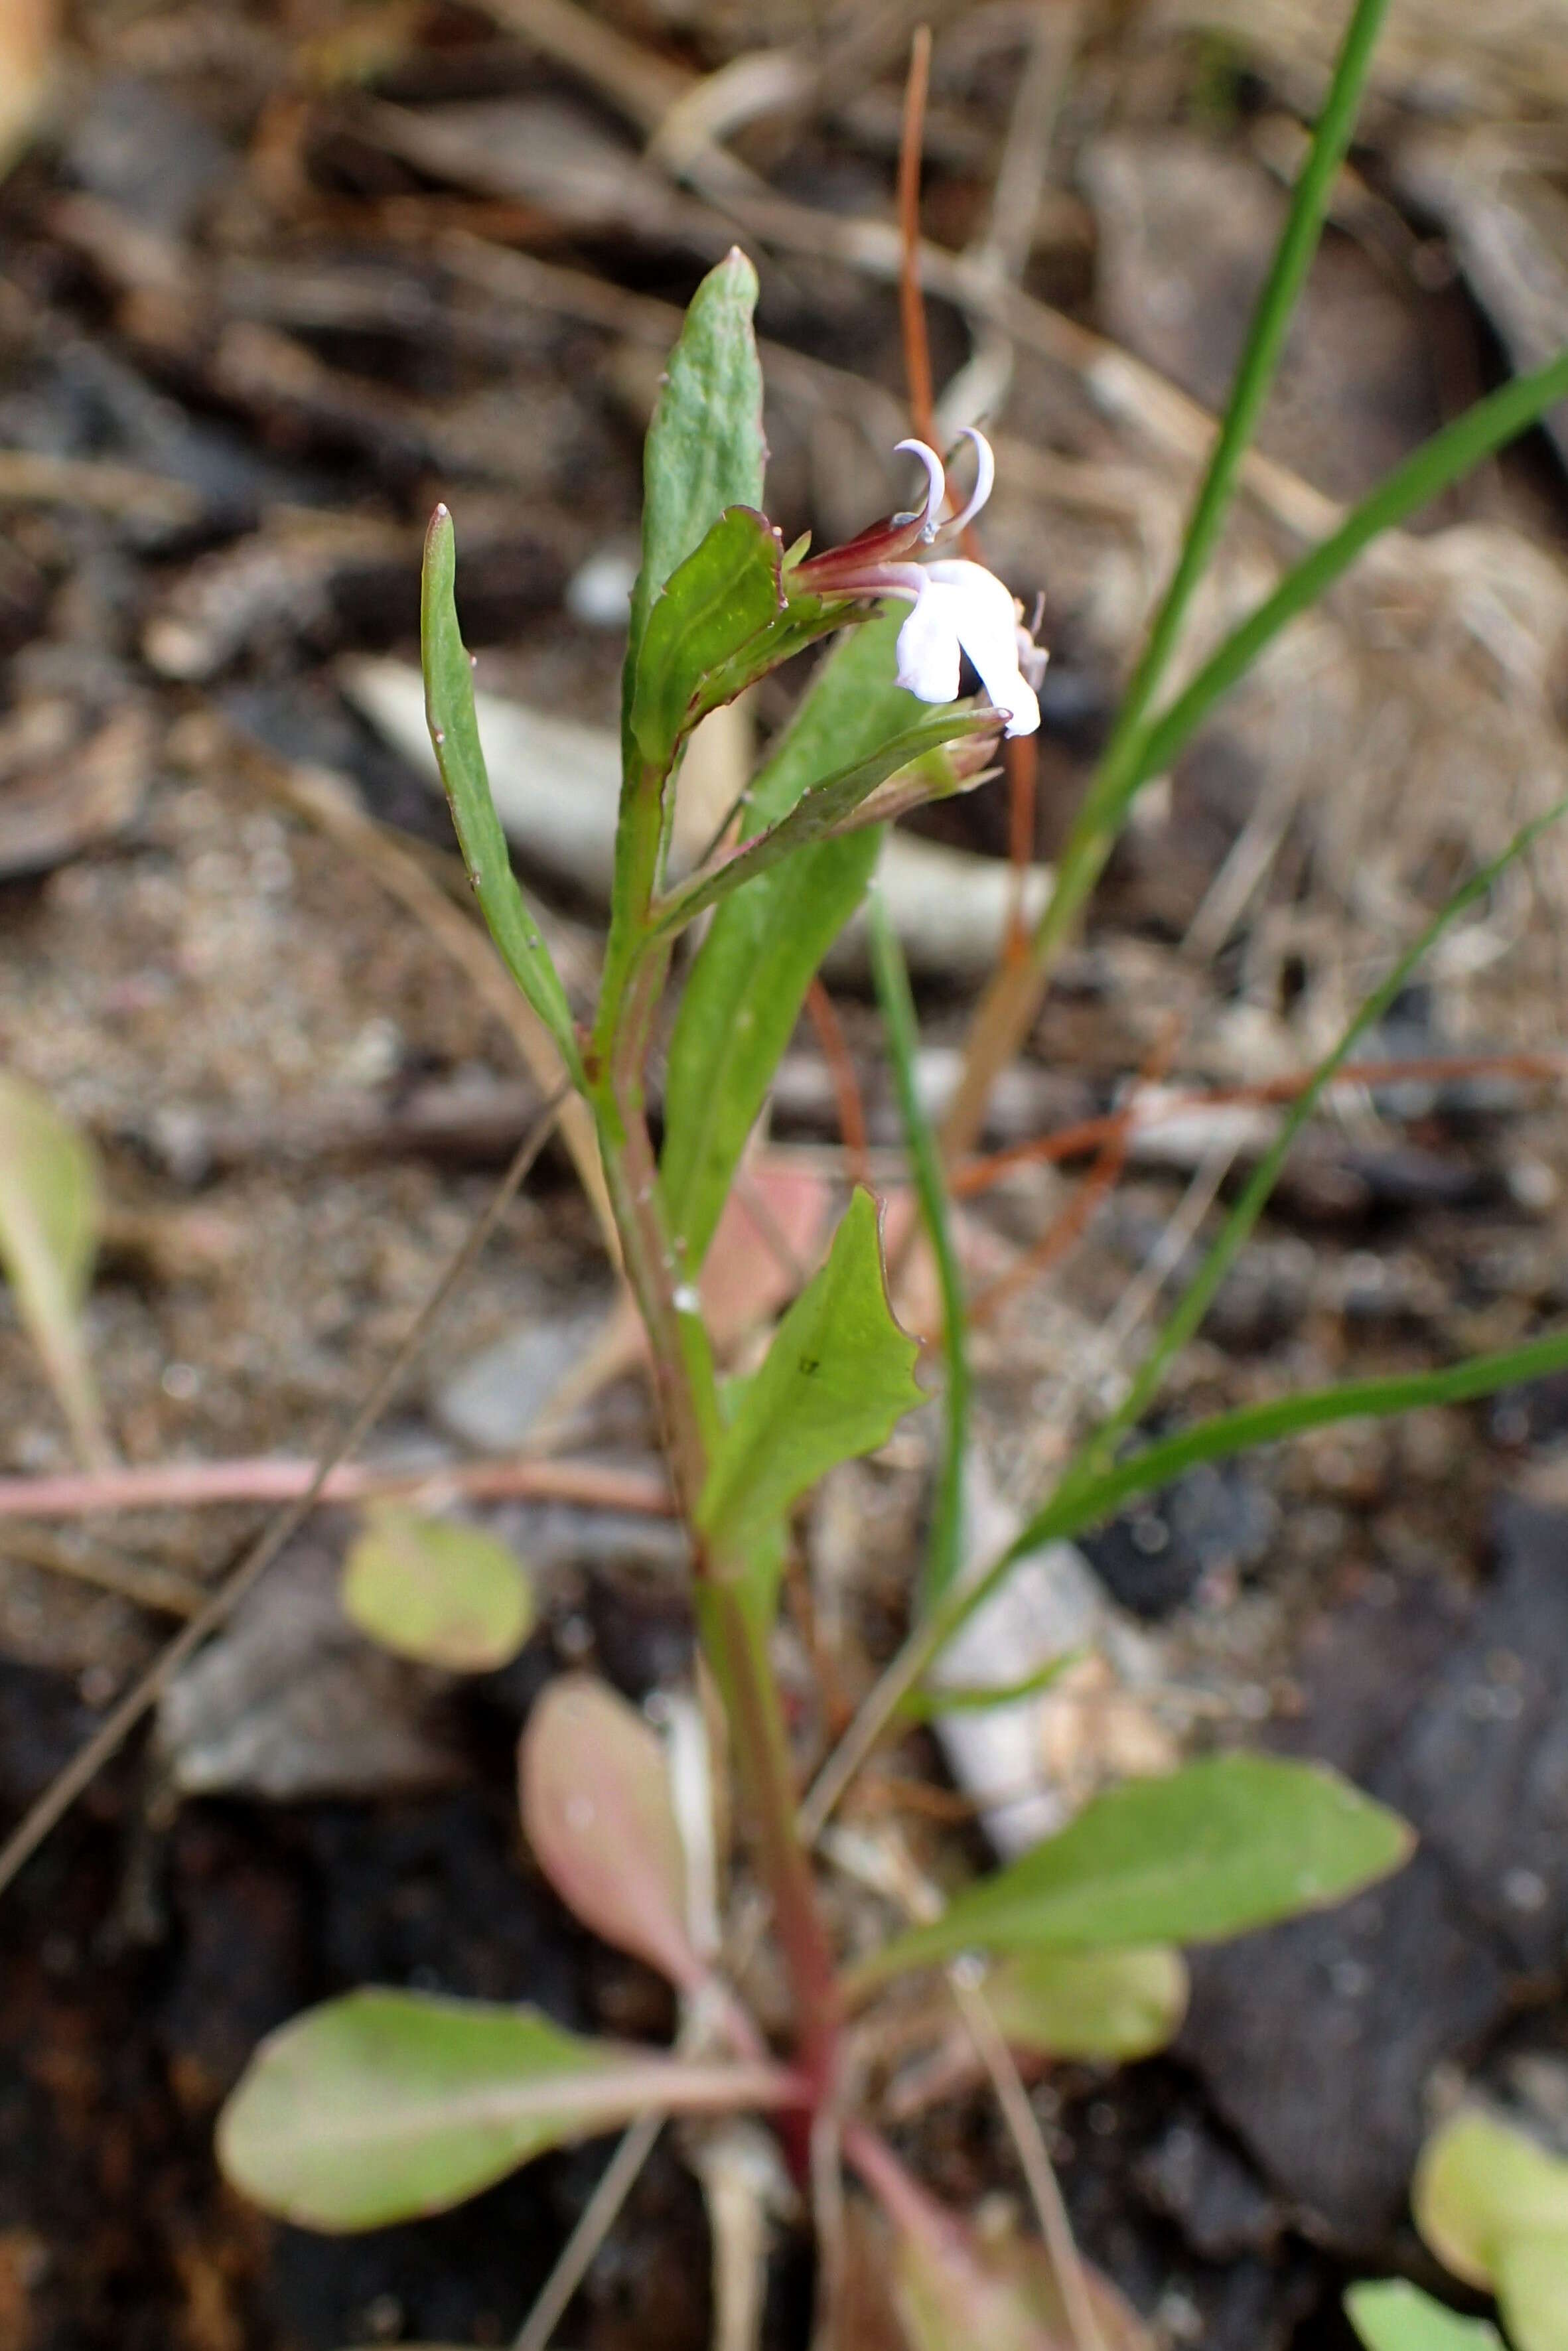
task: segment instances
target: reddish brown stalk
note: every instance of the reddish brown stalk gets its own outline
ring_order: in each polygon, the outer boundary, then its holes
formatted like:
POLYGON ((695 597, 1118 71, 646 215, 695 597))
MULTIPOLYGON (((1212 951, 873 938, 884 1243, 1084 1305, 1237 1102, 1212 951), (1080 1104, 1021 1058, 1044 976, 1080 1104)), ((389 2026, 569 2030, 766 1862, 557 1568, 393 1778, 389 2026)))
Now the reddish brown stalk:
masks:
POLYGON ((811 981, 807 997, 807 1008, 833 1088, 840 1129, 851 1181, 870 1189, 868 1132, 863 1100, 854 1062, 834 1004, 820 976, 811 981))
POLYGON ((1028 959, 1029 930, 1025 904, 1026 876, 1034 852, 1038 775, 1038 737, 1032 734, 1005 738, 1004 750, 1009 793, 1009 841, 1014 887, 1003 956, 1013 965, 1028 959))
POLYGON ((898 207, 901 236, 900 308, 909 409, 915 434, 932 447, 936 446, 934 388, 920 269, 920 185, 925 121, 929 85, 932 37, 929 26, 921 25, 914 32, 904 98, 898 172, 898 207))
MULTIPOLYGON (((966 1163, 955 1171, 949 1182, 954 1196, 970 1197, 987 1191, 1016 1167, 1040 1162, 1056 1162, 1089 1155, 1138 1126, 1154 1126, 1210 1108, 1242 1105, 1266 1107, 1289 1103, 1313 1081, 1310 1071, 1274 1080, 1194 1092, 1168 1098, 1153 1110, 1141 1110, 1135 1100, 1118 1111, 1080 1122, 966 1163)), ((1562 1055, 1517 1054, 1440 1057, 1358 1063, 1338 1072, 1329 1089, 1456 1081, 1491 1076, 1550 1082, 1563 1080, 1568 1062, 1562 1055)))
MULTIPOLYGON (((286 1502, 305 1495, 314 1483, 317 1464, 305 1458, 265 1457, 145 1465, 48 1477, 0 1478, 0 1520, 74 1520, 134 1510, 187 1510, 228 1504, 286 1502)), ((536 1459, 452 1463, 416 1471, 344 1462, 328 1475, 317 1498, 323 1505, 450 1492, 472 1500, 540 1499, 663 1517, 674 1515, 674 1500, 663 1476, 587 1461, 536 1459)))

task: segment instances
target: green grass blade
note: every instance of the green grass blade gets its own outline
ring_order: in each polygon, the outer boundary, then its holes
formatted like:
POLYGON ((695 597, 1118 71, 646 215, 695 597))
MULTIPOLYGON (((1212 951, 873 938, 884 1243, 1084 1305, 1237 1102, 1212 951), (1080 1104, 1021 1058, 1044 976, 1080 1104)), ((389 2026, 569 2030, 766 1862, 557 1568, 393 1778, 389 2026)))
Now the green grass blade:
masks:
POLYGON ((1288 573, 1272 594, 1217 649, 1192 681, 1145 734, 1130 782, 1134 789, 1168 768, 1214 705, 1241 679, 1266 645, 1295 618, 1311 607, 1378 536, 1402 523, 1460 477, 1537 421, 1542 413, 1568 395, 1568 349, 1542 368, 1510 382, 1476 404, 1422 444, 1347 516, 1343 525, 1288 573))
POLYGON ((582 1070, 569 1000, 548 948, 512 870, 507 845, 494 806, 476 721, 470 659, 462 642, 455 604, 455 541, 452 518, 444 506, 437 506, 427 532, 422 577, 421 634, 427 717, 434 750, 472 886, 492 938, 526 999, 549 1030, 575 1084, 582 1086, 582 1070))
POLYGON ((953 1585, 961 1567, 965 1463, 969 1438, 972 1385, 967 1355, 966 1307, 937 1144, 919 1096, 916 1074, 918 1031, 906 967, 884 904, 873 885, 868 903, 873 969, 893 1065, 907 1153, 923 1223, 935 1258, 942 1301, 946 1369, 943 1458, 934 1500, 921 1596, 925 1610, 938 1604, 953 1585))
MULTIPOLYGON (((1417 965, 1453 922, 1481 897, 1544 831, 1568 811, 1567 799, 1521 831, 1500 856, 1480 869, 1450 897, 1415 943, 1398 958, 1384 981, 1368 996, 1286 1114, 1279 1133, 1241 1192, 1201 1268, 1147 1352, 1122 1403, 1095 1433, 1081 1458, 1083 1474, 1092 1474, 1103 1466, 1122 1436, 1134 1425, 1152 1398, 1168 1364, 1197 1332, 1218 1288, 1265 1207, 1298 1134, 1362 1037, 1384 1016, 1417 965)), ((1080 1472, 1074 1467, 1064 1482, 1071 1483, 1080 1472)))

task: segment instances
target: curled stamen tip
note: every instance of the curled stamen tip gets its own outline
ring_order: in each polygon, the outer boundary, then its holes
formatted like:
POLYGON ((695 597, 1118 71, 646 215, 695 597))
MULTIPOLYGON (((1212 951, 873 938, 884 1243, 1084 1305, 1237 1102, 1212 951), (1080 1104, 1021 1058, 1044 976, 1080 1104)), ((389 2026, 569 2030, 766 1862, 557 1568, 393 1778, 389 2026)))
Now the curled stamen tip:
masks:
POLYGON ((994 487, 996 469, 994 454, 987 437, 976 426, 960 427, 960 436, 968 439, 975 448, 977 463, 976 483, 967 504, 950 527, 954 532, 961 532, 986 506, 994 487))
POLYGON ((925 468, 928 478, 928 488, 921 536, 927 540, 935 538, 946 496, 946 473, 942 459, 935 450, 919 439, 908 438, 895 444, 895 453, 906 453, 917 457, 925 468))

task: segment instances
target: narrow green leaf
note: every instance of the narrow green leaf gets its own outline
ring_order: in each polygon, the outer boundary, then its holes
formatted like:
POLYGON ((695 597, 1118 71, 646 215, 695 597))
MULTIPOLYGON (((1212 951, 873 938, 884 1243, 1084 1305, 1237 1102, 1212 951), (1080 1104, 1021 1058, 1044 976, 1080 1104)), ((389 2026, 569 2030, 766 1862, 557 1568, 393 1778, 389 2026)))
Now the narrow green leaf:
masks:
POLYGON ((80 1321, 100 1235, 102 1210, 97 1158, 88 1140, 59 1113, 45 1093, 20 1079, 0 1071, 0 1269, 12 1291, 16 1311, 37 1349, 83 1461, 99 1467, 110 1458, 107 1436, 80 1321))
MULTIPOLYGON (((686 1280, 695 1280, 716 1226, 736 1169, 821 960, 859 902, 877 854, 878 836, 866 834, 821 841, 773 869, 720 905, 686 980, 670 1050, 661 1178, 670 1226, 686 1280)), ((904 728, 923 706, 895 684, 894 648, 901 614, 876 618, 846 635, 826 658, 783 740, 750 787, 746 814, 750 831, 775 822, 841 759, 862 755, 904 728)))
POLYGON ((699 284, 674 348, 644 445, 642 566, 632 593, 627 662, 627 707, 631 703, 631 684, 654 598, 680 564, 694 552, 727 507, 761 505, 767 450, 762 427, 762 376, 751 322, 758 287, 751 263, 734 248, 699 284))
POLYGON ((921 1098, 916 1075, 919 1031, 904 959, 884 905, 873 893, 871 906, 871 938, 873 977, 884 1020, 909 1159, 925 1229, 936 1268, 943 1309, 946 1369, 943 1455, 932 1511, 921 1598, 927 1611, 952 1588, 962 1563, 965 1468, 969 1443, 972 1385, 968 1364, 967 1307, 952 1232, 946 1189, 936 1140, 921 1098))
POLYGON ((904 1722, 929 1722, 948 1715, 984 1712, 1016 1704, 1045 1692, 1071 1668, 1080 1663, 1089 1652, 1080 1647, 1064 1652, 1026 1675, 1010 1682, 996 1684, 936 1684, 911 1690, 900 1704, 899 1719, 904 1722))
POLYGON ((1343 2307, 1366 2351, 1504 2351, 1500 2336, 1488 2321, 1460 2317, 1404 2280, 1359 2283, 1346 2291, 1343 2307))
POLYGON ((1327 1769, 1250 1753, 1197 1761, 1166 1777, 1129 1782, 1092 1802, 1064 1830, 959 1894, 938 1921, 907 1931, 854 1972, 857 1985, 973 1949, 1086 1950, 1154 1941, 1185 1944, 1221 1939, 1340 1900, 1403 1865, 1415 1842, 1406 1823, 1327 1769))
POLYGON ((585 2039, 558 2027, 532 2009, 365 1988, 308 2011, 263 2042, 219 2118, 216 2152, 226 2179, 270 2213, 306 2227, 339 2233, 371 2229, 448 2209, 552 2147, 613 2129, 646 2111, 717 2111, 784 2103, 793 2095, 793 2078, 774 2066, 690 2064, 634 2047, 585 2039))
POLYGON ((1460 2112, 1437 2130, 1423 2147, 1412 2188, 1412 2210, 1421 2236, 1448 2269, 1468 2284, 1495 2290, 1507 2248, 1518 2236, 1568 2235, 1568 2159, 1553 2155, 1524 2133, 1472 2106, 1460 2112))
POLYGON ((1138 747, 1132 789, 1167 770, 1216 703, 1240 681, 1266 646, 1293 620, 1317 601, 1375 538, 1403 523, 1568 395, 1568 350, 1535 372, 1511 381, 1475 404, 1422 444, 1352 510, 1342 525, 1287 573, 1273 592, 1213 653, 1180 695, 1148 726, 1138 747))
POLYGON ((555 1041, 568 1073, 580 1086, 583 1075, 568 998, 549 951, 512 870, 506 840, 494 807, 476 718, 471 664, 460 634, 455 602, 455 543, 452 518, 444 507, 437 507, 427 531, 422 583, 422 658, 431 737, 472 885, 495 944, 523 994, 555 1041))
POLYGON ((387 1504, 374 1509, 345 1557, 340 1593, 344 1612, 368 1636, 398 1654, 455 1672, 484 1672, 507 1663, 520 1650, 534 1620, 532 1593, 525 1569, 507 1544, 466 1521, 424 1516, 406 1508, 387 1504))
POLYGON ((1006 2041, 1014 2048, 1061 2059, 1130 2063, 1166 2047, 1180 2025, 1188 1995, 1187 1970, 1179 1950, 1166 1945, 1084 1951, 1045 1949, 1015 1952, 996 1962, 984 1980, 985 1999, 1006 2041))
POLYGON ((996 719, 990 712, 968 713, 948 705, 812 785, 779 822, 733 852, 716 867, 695 875, 653 905, 654 931, 669 932, 685 926, 710 905, 719 903, 787 858, 841 828, 887 778, 921 762, 932 762, 931 797, 941 797, 956 786, 952 769, 943 769, 939 755, 953 743, 995 732, 996 719))
POLYGON ((699 1526, 718 1552, 743 1551, 831 1467, 883 1443, 904 1414, 925 1400, 912 1375, 918 1348, 894 1322, 886 1298, 875 1202, 868 1192, 857 1190, 840 1226, 827 1261, 787 1313, 716 1451, 698 1510, 699 1526))

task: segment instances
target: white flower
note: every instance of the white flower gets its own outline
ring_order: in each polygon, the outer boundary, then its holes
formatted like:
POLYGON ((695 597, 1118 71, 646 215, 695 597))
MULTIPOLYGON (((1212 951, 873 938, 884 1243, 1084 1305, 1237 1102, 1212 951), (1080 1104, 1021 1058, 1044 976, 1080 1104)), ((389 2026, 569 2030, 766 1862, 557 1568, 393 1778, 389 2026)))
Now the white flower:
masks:
POLYGON ((998 577, 973 560, 942 557, 924 562, 910 559, 921 550, 953 542, 986 504, 995 479, 994 455, 982 434, 965 427, 976 452, 977 475, 973 492, 960 513, 943 518, 947 498, 946 465, 936 451, 915 439, 895 445, 920 460, 928 481, 923 506, 873 525, 845 545, 801 561, 786 576, 802 590, 827 595, 890 596, 909 601, 913 607, 897 640, 898 683, 924 701, 940 705, 958 698, 961 653, 967 654, 1010 736, 1037 732, 1040 723, 1037 688, 1047 657, 1022 623, 1022 610, 998 577))
POLYGON ((1020 625, 1019 608, 1003 582, 983 566, 968 560, 942 559, 919 568, 915 604, 897 639, 898 684, 924 701, 940 705, 958 697, 961 651, 968 655, 994 707, 1008 714, 1005 731, 1009 737, 1037 732, 1040 722, 1037 694, 1020 668, 1020 654, 1035 650, 1020 625))

